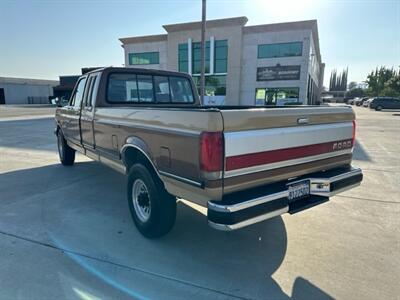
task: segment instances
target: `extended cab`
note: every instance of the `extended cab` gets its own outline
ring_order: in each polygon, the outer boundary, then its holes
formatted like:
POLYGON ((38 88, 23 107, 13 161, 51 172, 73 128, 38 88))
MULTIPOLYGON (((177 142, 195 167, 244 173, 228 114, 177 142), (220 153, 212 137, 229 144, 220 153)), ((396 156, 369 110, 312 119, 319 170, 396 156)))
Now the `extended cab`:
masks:
POLYGON ((293 213, 326 201, 335 194, 359 185, 362 180, 362 170, 351 166, 355 135, 355 116, 351 107, 307 106, 271 107, 218 106, 202 107, 190 75, 175 72, 126 68, 104 68, 85 74, 78 80, 68 105, 56 110, 56 130, 60 160, 65 165, 73 165, 76 150, 128 176, 127 197, 133 219, 140 232, 148 237, 156 237, 167 233, 175 223, 177 197, 208 207, 208 222, 214 229, 233 230, 288 212, 293 213))

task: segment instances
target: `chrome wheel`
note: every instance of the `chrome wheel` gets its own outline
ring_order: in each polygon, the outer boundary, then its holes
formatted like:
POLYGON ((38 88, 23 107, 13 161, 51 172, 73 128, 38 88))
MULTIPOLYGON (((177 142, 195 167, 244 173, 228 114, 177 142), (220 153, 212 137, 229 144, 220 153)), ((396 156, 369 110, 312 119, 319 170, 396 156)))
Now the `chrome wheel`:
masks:
POLYGON ((146 186, 144 182, 140 179, 136 179, 134 183, 133 182, 132 193, 132 199, 135 211, 137 216, 140 220, 140 221, 145 222, 149 219, 151 211, 150 198, 147 187, 146 186))

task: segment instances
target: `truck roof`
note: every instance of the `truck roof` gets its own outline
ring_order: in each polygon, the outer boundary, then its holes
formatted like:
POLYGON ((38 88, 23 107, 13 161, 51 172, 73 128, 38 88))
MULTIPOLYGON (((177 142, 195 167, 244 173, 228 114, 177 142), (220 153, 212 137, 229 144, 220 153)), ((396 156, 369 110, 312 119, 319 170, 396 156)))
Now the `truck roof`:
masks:
POLYGON ((138 72, 146 74, 159 75, 172 75, 190 77, 190 75, 186 73, 174 71, 170 71, 155 69, 140 68, 132 67, 106 67, 102 68, 96 69, 86 73, 82 76, 93 73, 100 72, 109 73, 114 72, 127 73, 134 72, 138 72))

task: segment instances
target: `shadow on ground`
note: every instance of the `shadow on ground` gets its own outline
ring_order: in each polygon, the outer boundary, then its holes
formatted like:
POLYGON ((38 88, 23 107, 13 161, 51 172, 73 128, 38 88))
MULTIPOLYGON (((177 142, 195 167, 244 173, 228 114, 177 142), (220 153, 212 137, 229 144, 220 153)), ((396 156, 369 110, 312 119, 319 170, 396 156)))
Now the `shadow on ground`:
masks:
POLYGON ((363 146, 356 140, 355 145, 353 152, 353 159, 355 160, 366 161, 371 162, 372 160, 370 156, 363 146))
MULTIPOLYGON (((131 220, 125 194, 125 177, 95 162, 76 163, 73 167, 64 167, 58 164, 0 174, 0 215, 0 230, 14 235, 48 243, 63 250, 66 256, 73 252, 75 257, 93 257, 95 261, 141 272, 165 279, 213 291, 225 297, 235 297, 265 299, 330 299, 330 296, 305 279, 298 277, 293 285, 292 298, 285 294, 271 276, 279 267, 285 257, 287 246, 287 236, 285 226, 281 217, 274 218, 238 231, 228 233, 214 230, 208 227, 204 215, 182 204, 178 205, 177 223, 171 233, 159 240, 147 240, 138 233, 131 220)), ((89 260, 82 264, 75 258, 74 263, 80 264, 80 272, 63 274, 63 269, 55 269, 53 273, 71 277, 71 280, 79 280, 83 272, 87 272, 122 292, 140 289, 134 282, 127 280, 116 284, 118 276, 98 271, 92 272, 96 265, 89 260)))

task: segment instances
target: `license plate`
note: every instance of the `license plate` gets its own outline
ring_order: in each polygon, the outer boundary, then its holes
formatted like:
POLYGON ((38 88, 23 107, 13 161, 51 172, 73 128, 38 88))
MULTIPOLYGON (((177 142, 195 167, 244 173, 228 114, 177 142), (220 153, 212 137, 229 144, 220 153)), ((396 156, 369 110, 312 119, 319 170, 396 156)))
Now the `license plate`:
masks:
POLYGON ((288 189, 289 193, 288 198, 289 201, 294 201, 298 199, 306 197, 310 195, 310 184, 309 180, 305 180, 305 181, 295 183, 288 185, 288 189))

